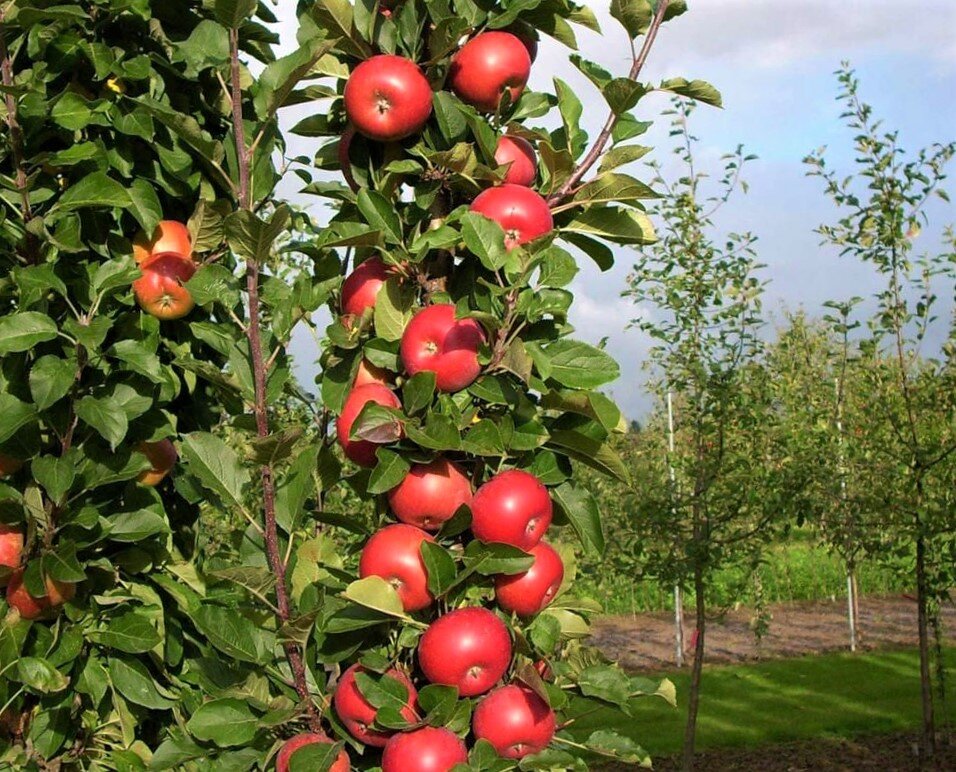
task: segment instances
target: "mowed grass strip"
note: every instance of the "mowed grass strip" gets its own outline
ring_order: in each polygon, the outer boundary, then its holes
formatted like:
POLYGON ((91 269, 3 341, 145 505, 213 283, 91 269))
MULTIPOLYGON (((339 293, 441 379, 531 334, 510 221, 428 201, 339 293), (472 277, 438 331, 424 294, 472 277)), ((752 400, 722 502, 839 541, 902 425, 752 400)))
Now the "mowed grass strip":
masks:
MULTIPOLYGON (((820 737, 849 737, 911 730, 921 723, 918 657, 916 649, 860 654, 827 654, 753 664, 704 667, 696 748, 759 746, 820 737)), ((634 702, 634 718, 623 717, 603 708, 594 712, 595 703, 580 699, 575 705, 575 712, 582 717, 567 729, 580 741, 599 729, 612 729, 635 740, 653 757, 672 756, 681 750, 689 684, 689 671, 663 673, 677 685, 678 709, 674 709, 658 699, 643 698, 634 702)), ((947 700, 949 721, 956 721, 956 694, 947 700)), ((956 663, 956 649, 949 648, 945 651, 949 667, 956 663)))

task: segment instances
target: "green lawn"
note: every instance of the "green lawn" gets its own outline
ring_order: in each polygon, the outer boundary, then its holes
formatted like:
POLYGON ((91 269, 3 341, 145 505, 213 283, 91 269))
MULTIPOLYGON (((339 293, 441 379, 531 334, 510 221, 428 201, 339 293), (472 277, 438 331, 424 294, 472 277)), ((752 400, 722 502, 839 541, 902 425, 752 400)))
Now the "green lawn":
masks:
MULTIPOLYGON (((902 650, 859 655, 841 654, 820 655, 741 666, 712 666, 704 670, 697 748, 725 746, 756 746, 817 737, 846 737, 868 733, 887 733, 916 728, 920 720, 918 658, 916 650, 902 650)), ((680 751, 689 679, 686 671, 666 674, 677 686, 679 708, 675 710, 659 700, 635 700, 635 718, 623 720, 606 709, 584 716, 572 726, 576 739, 583 739, 597 729, 614 729, 640 743, 652 756, 670 756, 680 751)), ((956 699, 948 700, 950 721, 956 720, 956 699)), ((956 649, 947 649, 948 662, 956 662, 956 649)), ((581 711, 591 709, 581 701, 581 711)))

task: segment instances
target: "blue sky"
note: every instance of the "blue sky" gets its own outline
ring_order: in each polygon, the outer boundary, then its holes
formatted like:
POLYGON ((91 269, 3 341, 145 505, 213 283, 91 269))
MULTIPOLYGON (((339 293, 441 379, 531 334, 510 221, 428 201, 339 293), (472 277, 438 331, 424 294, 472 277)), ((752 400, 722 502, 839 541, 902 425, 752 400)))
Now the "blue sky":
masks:
MULTIPOLYGON (((813 228, 834 218, 834 210, 823 197, 819 181, 806 178, 802 157, 820 145, 829 146, 829 163, 849 172, 852 136, 840 126, 834 71, 843 58, 852 61, 862 83, 862 94, 889 128, 899 128, 903 146, 914 150, 931 143, 956 138, 956 2, 949 0, 843 0, 691 0, 689 12, 664 27, 644 74, 652 82, 671 76, 708 79, 722 91, 725 109, 700 108, 692 128, 701 139, 702 158, 714 161, 741 142, 760 158, 749 167, 750 192, 722 210, 719 225, 729 230, 750 230, 759 237, 758 252, 768 286, 764 301, 770 318, 779 318, 784 307, 818 313, 824 300, 872 294, 878 284, 871 271, 822 249, 813 228)), ((625 330, 628 321, 643 312, 619 296, 634 256, 622 248, 614 269, 603 274, 582 257, 582 270, 572 288, 577 298, 571 316, 580 338, 593 342, 607 337, 609 350, 622 364, 622 379, 610 389, 627 415, 640 418, 652 403, 643 386, 647 376, 642 366, 650 342, 633 330, 625 330)), ((585 128, 595 137, 605 116, 603 100, 567 61, 568 49, 552 41, 543 42, 532 76, 532 86, 543 91, 555 75, 568 81, 585 102, 585 128)), ((581 54, 618 73, 630 66, 627 40, 602 3, 589 3, 603 24, 605 38, 584 31, 580 35, 581 54)), ((916 249, 927 252, 938 246, 942 225, 956 222, 955 209, 940 202, 928 211, 936 225, 921 236, 916 249)), ((303 384, 313 383, 315 342, 307 332, 296 337, 293 349, 303 384)), ((659 148, 653 156, 665 161, 669 151, 663 118, 645 143, 659 148)), ((640 103, 645 119, 655 119, 666 106, 665 95, 651 96, 640 103)), ((315 152, 308 141, 295 139, 290 154, 315 152)), ((289 126, 302 116, 297 108, 283 117, 289 126)), ((287 19, 282 26, 293 30, 295 21, 287 19)))

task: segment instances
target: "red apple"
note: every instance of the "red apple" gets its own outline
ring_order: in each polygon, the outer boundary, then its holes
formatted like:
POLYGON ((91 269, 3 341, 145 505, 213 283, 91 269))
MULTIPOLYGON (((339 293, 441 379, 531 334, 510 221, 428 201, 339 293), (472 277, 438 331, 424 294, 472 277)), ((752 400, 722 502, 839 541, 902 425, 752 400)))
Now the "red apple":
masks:
POLYGON ((553 507, 547 488, 534 476, 522 470, 509 470, 495 476, 479 488, 472 501, 472 531, 476 538, 485 543, 498 542, 509 544, 528 552, 537 545, 550 525, 553 515, 553 507))
POLYGON ((469 479, 459 465, 440 457, 428 463, 413 465, 403 481, 388 493, 389 508, 400 521, 427 530, 438 530, 462 505, 470 504, 472 497, 472 487, 469 479))
POLYGON ((503 30, 516 36, 522 43, 528 52, 532 64, 535 62, 538 54, 538 45, 539 41, 538 34, 531 25, 524 23, 516 23, 503 30))
POLYGON ((169 220, 163 220, 158 223, 151 237, 142 230, 135 238, 133 244, 133 255, 136 262, 144 267, 155 258, 165 255, 170 255, 188 260, 192 260, 192 247, 191 238, 187 226, 181 222, 169 220))
POLYGON ((386 387, 391 379, 391 375, 388 370, 376 366, 364 358, 360 362, 352 388, 375 383, 386 387))
MULTIPOLYGON (((0 565, 12 569, 18 569, 21 562, 24 544, 24 535, 21 527, 8 525, 0 524, 0 565)), ((0 577, 0 587, 5 586, 11 577, 0 577)))
POLYGON ((454 733, 447 729, 434 727, 425 727, 414 731, 394 734, 386 745, 382 757, 382 772, 447 772, 460 763, 467 763, 468 758, 466 746, 454 733))
POLYGON ((145 456, 152 466, 138 475, 137 481, 147 486, 154 487, 164 479, 174 467, 178 459, 178 454, 172 442, 168 438, 155 442, 142 442, 137 445, 137 451, 145 456))
POLYGON ((495 690, 482 700, 474 711, 472 726, 475 739, 484 739, 491 743, 500 756, 511 759, 519 759, 525 756, 543 751, 553 738, 556 728, 555 714, 541 698, 529 689, 516 685, 507 685, 495 690))
POLYGON ((425 676, 431 683, 457 686, 460 696, 469 697, 486 692, 503 677, 511 661, 512 647, 507 626, 491 611, 478 607, 466 607, 445 614, 432 623, 420 639, 418 650, 419 663, 425 676))
POLYGON ((481 214, 498 223, 505 230, 506 246, 510 249, 518 245, 529 242, 550 232, 554 226, 552 214, 547 202, 536 192, 527 187, 513 184, 505 184, 487 189, 477 196, 471 205, 471 211, 481 214))
POLYGON ((552 602, 561 585, 564 575, 564 565, 558 553, 547 543, 541 541, 529 551, 535 561, 525 573, 513 575, 499 575, 495 579, 496 600, 500 608, 523 617, 528 617, 536 614, 552 602))
POLYGON ((420 132, 431 115, 433 90, 418 65, 409 59, 394 55, 377 55, 359 64, 348 79, 344 92, 345 110, 350 121, 360 133, 376 141, 396 141, 420 132))
POLYGON ((396 590, 406 612, 418 611, 430 606, 434 599, 427 589, 428 574, 421 553, 421 546, 424 541, 434 542, 433 537, 418 528, 403 524, 396 524, 385 527, 373 534, 362 550, 359 566, 359 577, 379 576, 391 584, 396 590))
POLYGON ((401 408, 401 402, 391 390, 379 384, 369 384, 353 388, 346 399, 342 412, 337 421, 337 438, 347 457, 357 464, 368 467, 374 466, 376 462, 376 452, 378 445, 397 440, 401 437, 402 431, 400 425, 393 431, 384 431, 380 442, 369 440, 353 440, 348 438, 353 424, 365 405, 370 402, 392 408, 401 408))
POLYGON ((529 141, 519 136, 504 135, 499 139, 495 154, 495 161, 500 166, 509 166, 504 176, 504 183, 529 187, 533 184, 537 175, 537 160, 534 148, 529 141))
POLYGON ((140 278, 133 282, 133 291, 141 307, 150 314, 162 320, 173 320, 181 318, 190 313, 196 304, 189 292, 183 285, 195 274, 196 267, 193 262, 171 254, 152 257, 143 269, 140 278))
POLYGON ((531 60, 528 50, 519 38, 510 33, 502 31, 490 31, 479 34, 467 42, 453 57, 449 72, 449 82, 454 92, 465 102, 484 112, 495 113, 504 93, 509 92, 511 103, 516 102, 522 93, 530 76, 531 60))
MULTIPOLYGON (((333 698, 335 710, 344 725, 354 738, 367 745, 375 747, 384 747, 394 732, 384 732, 370 728, 376 717, 376 708, 368 702, 359 689, 356 679, 356 673, 365 671, 360 665, 354 664, 343 673, 336 686, 333 698)), ((406 687, 409 695, 408 700, 400 713, 410 724, 418 720, 415 707, 417 700, 417 692, 407 674, 397 669, 391 669, 385 674, 385 678, 392 678, 406 687)))
POLYGON ((47 595, 40 598, 33 597, 28 591, 23 581, 24 571, 18 570, 11 575, 6 590, 6 599, 9 606, 18 610, 22 618, 31 620, 35 619, 52 607, 57 607, 63 605, 74 597, 76 592, 76 584, 61 582, 46 576, 44 582, 47 595))
POLYGON ((452 304, 440 304, 430 306, 418 312, 409 323, 403 333, 400 346, 401 359, 409 376, 425 371, 435 372, 438 391, 451 392, 459 391, 469 386, 482 371, 478 360, 478 350, 485 339, 484 331, 473 318, 456 319, 456 307, 452 304))
MULTIPOLYGON (((296 751, 305 746, 318 743, 333 744, 326 735, 315 733, 301 733, 289 739, 280 749, 276 757, 275 768, 276 772, 289 772, 291 758, 296 751)), ((336 760, 330 767, 330 772, 350 772, 350 762, 347 752, 343 749, 339 754, 336 760)))
POLYGON ((368 308, 373 308, 378 294, 388 277, 388 271, 383 261, 375 256, 366 260, 356 267, 343 283, 341 293, 341 306, 343 314, 360 316, 368 308))

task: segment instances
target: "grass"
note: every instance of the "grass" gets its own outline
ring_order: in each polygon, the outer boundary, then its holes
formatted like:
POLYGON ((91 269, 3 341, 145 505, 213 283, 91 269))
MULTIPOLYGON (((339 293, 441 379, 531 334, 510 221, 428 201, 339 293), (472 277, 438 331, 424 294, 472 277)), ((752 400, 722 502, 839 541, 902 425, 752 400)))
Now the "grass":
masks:
MULTIPOLYGON (((697 748, 760 746, 802 739, 843 737, 904 731, 916 728, 920 721, 918 654, 915 648, 869 654, 829 654, 737 666, 706 666, 703 676, 697 742, 697 748)), ((575 707, 582 717, 568 729, 580 741, 598 729, 612 729, 638 742, 653 757, 671 756, 680 752, 686 711, 689 674, 685 671, 665 674, 676 684, 679 708, 674 710, 658 699, 634 700, 635 717, 623 717, 603 708, 583 716, 595 706, 582 699, 575 707)), ((956 721, 956 700, 948 700, 948 721, 956 721)), ((949 663, 956 661, 956 648, 945 651, 949 663)))
MULTIPOLYGON (((842 562, 818 543, 796 533, 789 542, 771 547, 761 572, 763 598, 765 603, 844 598, 846 590, 846 574, 842 562)), ((601 573, 590 574, 584 571, 577 581, 576 589, 598 600, 609 614, 629 614, 669 610, 673 608, 672 589, 662 587, 655 582, 634 582, 632 576, 609 573, 605 566, 601 573)), ((740 585, 743 569, 731 567, 718 573, 708 594, 710 607, 725 607, 737 600, 746 605, 754 605, 752 586, 748 586, 741 597, 733 598, 734 589, 740 585)), ((858 584, 861 595, 882 595, 900 592, 908 589, 896 574, 875 564, 865 563, 859 568, 858 584)))

